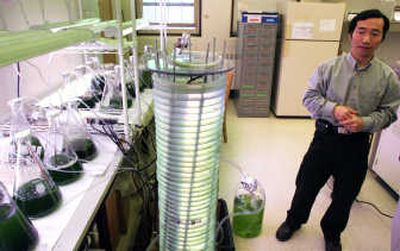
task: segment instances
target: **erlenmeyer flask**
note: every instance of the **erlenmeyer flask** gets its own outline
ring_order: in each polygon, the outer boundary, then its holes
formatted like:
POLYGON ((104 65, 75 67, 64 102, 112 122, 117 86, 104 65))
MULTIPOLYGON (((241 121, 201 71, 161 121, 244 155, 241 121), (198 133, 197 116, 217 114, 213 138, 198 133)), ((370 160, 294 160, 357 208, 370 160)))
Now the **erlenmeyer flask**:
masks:
POLYGON ((82 119, 77 110, 77 105, 74 101, 67 102, 67 107, 60 116, 60 127, 66 139, 68 144, 71 148, 77 155, 79 159, 84 160, 90 160, 94 159, 97 155, 97 149, 95 144, 91 136, 87 130, 85 122, 82 119))
POLYGON ((4 185, 0 181, 0 250, 33 250, 37 242, 38 238, 38 234, 31 221, 23 214, 9 195, 4 185))
MULTIPOLYGON (((13 107, 18 113, 22 113, 17 118, 13 118, 18 120, 21 116, 21 120, 15 123, 24 123, 26 120, 28 123, 28 127, 31 128, 31 133, 30 142, 33 148, 38 155, 43 161, 44 153, 44 148, 40 138, 37 131, 32 130, 31 125, 36 123, 40 123, 41 120, 44 120, 45 116, 43 115, 43 111, 40 107, 36 105, 37 100, 27 97, 20 97, 22 98, 15 99, 11 102, 14 102, 13 107)), ((10 129, 13 130, 13 128, 10 129)))
MULTIPOLYGON (((104 94, 102 98, 101 105, 102 109, 121 109, 123 108, 122 97, 122 89, 120 81, 120 77, 121 71, 119 66, 115 66, 114 71, 108 71, 106 77, 106 84, 104 94)), ((127 106, 131 108, 132 102, 132 98, 129 94, 129 92, 127 92, 127 106)))
POLYGON ((10 160, 15 172, 14 191, 13 195, 14 199, 21 210, 28 216, 34 218, 45 216, 55 210, 61 202, 61 193, 45 169, 42 162, 35 151, 31 144, 31 134, 28 122, 20 111, 21 99, 16 99, 9 102, 12 108, 11 132, 12 144, 12 152, 10 160))
POLYGON ((49 130, 45 154, 44 161, 45 167, 46 167, 54 182, 58 185, 63 185, 71 183, 76 180, 80 177, 83 169, 81 164, 78 160, 77 154, 73 151, 66 140, 64 135, 60 129, 58 124, 57 117, 60 112, 56 110, 47 110, 47 115, 49 123, 49 130))
MULTIPOLYGON (((91 87, 91 85, 86 87, 86 83, 82 83, 86 88, 83 94, 78 97, 82 101, 78 104, 78 108, 93 108, 95 107, 97 102, 100 101, 96 96, 94 91, 91 87)), ((80 65, 76 67, 75 66, 74 74, 76 78, 76 82, 77 81, 81 83, 81 81, 86 82, 85 79, 86 81, 87 70, 88 66, 84 65, 80 65)))
POLYGON ((97 57, 93 57, 88 60, 87 66, 92 69, 92 70, 94 74, 91 80, 91 89, 95 95, 95 97, 99 100, 101 100, 102 95, 105 85, 105 78, 103 75, 104 70, 100 69, 100 65, 99 60, 97 57))

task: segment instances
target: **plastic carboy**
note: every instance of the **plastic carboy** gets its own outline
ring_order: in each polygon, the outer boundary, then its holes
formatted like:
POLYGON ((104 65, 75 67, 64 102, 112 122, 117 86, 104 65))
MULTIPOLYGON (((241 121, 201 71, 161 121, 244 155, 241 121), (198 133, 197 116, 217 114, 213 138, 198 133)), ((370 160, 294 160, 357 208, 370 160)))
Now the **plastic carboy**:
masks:
POLYGON ((11 128, 11 134, 12 148, 9 160, 14 169, 15 176, 13 196, 18 206, 28 217, 35 218, 44 216, 55 210, 61 202, 61 194, 59 189, 49 175, 31 143, 31 134, 30 127, 22 112, 20 112, 21 104, 21 99, 14 99, 9 102, 12 109, 11 128))
POLYGON ((15 203, 9 195, 4 185, 0 181, 0 250, 33 250, 38 240, 38 234, 35 228, 30 220, 23 214, 15 203))
POLYGON ((241 180, 240 184, 237 189, 234 200, 234 206, 233 225, 234 233, 240 237, 249 238, 258 236, 262 230, 262 226, 265 202, 265 193, 263 188, 261 184, 255 179, 249 176, 244 176, 241 180))
POLYGON ((52 109, 47 111, 47 115, 49 123, 49 130, 45 154, 44 161, 43 161, 54 182, 58 185, 63 185, 71 183, 76 180, 81 176, 83 168, 81 164, 78 160, 77 154, 72 150, 60 128, 57 118, 60 112, 59 110, 52 109))

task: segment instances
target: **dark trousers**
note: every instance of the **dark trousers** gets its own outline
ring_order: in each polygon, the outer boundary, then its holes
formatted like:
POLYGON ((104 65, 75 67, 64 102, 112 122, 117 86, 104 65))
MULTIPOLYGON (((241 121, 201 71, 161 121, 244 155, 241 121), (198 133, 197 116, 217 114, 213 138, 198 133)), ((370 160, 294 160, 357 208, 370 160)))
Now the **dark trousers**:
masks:
POLYGON ((287 216, 287 222, 293 226, 299 226, 308 220, 312 206, 318 193, 332 174, 334 178, 334 184, 331 196, 332 200, 320 223, 325 239, 340 240, 340 234, 345 228, 348 221, 350 210, 353 203, 360 190, 366 174, 368 166, 369 134, 365 133, 360 133, 345 135, 330 131, 322 131, 317 129, 309 148, 302 161, 296 180, 296 190, 289 210, 287 216))

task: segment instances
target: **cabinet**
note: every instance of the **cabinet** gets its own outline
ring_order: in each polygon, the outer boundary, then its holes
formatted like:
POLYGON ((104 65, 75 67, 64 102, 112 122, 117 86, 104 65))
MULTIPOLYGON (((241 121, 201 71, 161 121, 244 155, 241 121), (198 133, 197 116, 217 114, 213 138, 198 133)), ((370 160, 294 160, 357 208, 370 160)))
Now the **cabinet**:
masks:
POLYGON ((279 19, 277 14, 269 14, 265 15, 268 22, 264 23, 239 23, 238 30, 238 40, 236 53, 239 57, 236 67, 237 71, 236 86, 239 90, 239 97, 234 101, 238 117, 267 117, 270 113, 270 103, 275 57, 275 49, 279 19))
MULTIPOLYGON (((400 121, 398 120, 389 127, 382 131, 379 140, 373 164, 372 169, 386 184, 398 194, 400 194, 400 121)), ((400 118, 400 109, 397 114, 400 118)))

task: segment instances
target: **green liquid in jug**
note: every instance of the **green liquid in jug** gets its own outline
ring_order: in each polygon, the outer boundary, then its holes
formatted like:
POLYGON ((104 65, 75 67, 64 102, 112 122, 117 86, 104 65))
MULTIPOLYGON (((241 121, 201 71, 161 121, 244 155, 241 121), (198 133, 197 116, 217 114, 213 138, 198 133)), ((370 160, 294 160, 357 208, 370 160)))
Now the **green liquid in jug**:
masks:
POLYGON ((95 145, 91 139, 84 138, 82 139, 75 139, 70 142, 70 145, 77 155, 79 159, 90 160, 94 159, 97 155, 97 150, 95 145))
POLYGON ((33 250, 37 242, 38 238, 38 234, 30 221, 23 215, 19 209, 14 207, 10 205, 0 205, 0 250, 11 251, 18 250, 33 250))
POLYGON ((23 185, 18 189, 14 199, 21 210, 23 212, 29 217, 36 218, 44 216, 52 212, 57 208, 61 201, 61 194, 57 186, 51 187, 49 184, 49 182, 42 179, 36 178, 23 185))
POLYGON ((258 236, 261 233, 264 209, 263 200, 258 200, 252 201, 252 197, 249 195, 242 195, 238 197, 235 197, 234 202, 234 208, 233 225, 234 233, 239 236, 247 238, 258 236))
POLYGON ((49 173, 51 176, 54 182, 59 185, 65 185, 77 180, 81 175, 81 171, 83 170, 81 163, 77 161, 70 163, 69 164, 70 160, 68 156, 62 154, 58 154, 53 156, 50 158, 50 165, 57 168, 57 170, 52 169, 48 169, 49 173))

